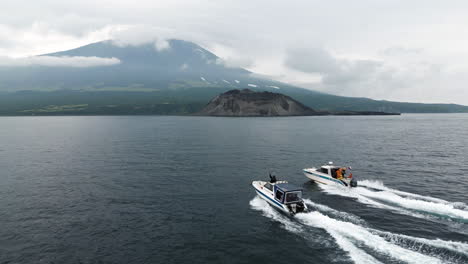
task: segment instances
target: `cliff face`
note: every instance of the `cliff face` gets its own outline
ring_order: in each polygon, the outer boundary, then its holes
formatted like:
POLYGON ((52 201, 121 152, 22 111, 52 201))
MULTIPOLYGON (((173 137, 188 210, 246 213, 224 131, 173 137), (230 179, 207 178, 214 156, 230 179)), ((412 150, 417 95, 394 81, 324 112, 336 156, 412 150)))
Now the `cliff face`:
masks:
POLYGON ((198 113, 199 115, 218 116, 294 116, 317 115, 319 113, 295 100, 288 96, 279 93, 265 92, 255 92, 248 89, 242 90, 231 90, 225 93, 219 95, 214 98, 198 113))

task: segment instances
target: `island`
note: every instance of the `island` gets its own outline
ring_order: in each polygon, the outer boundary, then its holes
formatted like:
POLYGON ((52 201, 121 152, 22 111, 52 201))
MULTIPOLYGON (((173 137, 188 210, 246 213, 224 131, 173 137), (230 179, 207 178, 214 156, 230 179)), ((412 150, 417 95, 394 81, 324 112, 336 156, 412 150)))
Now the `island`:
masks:
POLYGON ((207 105, 195 115, 208 116, 247 117, 291 116, 307 116, 330 115, 399 115, 399 113, 393 113, 369 111, 343 111, 337 112, 321 111, 315 110, 286 95, 267 91, 259 92, 248 89, 239 90, 235 89, 218 95, 209 101, 207 105))

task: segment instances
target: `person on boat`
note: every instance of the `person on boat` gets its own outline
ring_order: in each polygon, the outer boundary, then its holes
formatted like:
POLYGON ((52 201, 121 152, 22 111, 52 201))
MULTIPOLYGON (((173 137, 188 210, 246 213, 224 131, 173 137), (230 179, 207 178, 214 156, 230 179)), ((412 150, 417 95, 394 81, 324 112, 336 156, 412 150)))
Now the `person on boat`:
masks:
POLYGON ((349 175, 346 176, 346 169, 352 170, 351 169, 351 167, 347 167, 349 168, 344 168, 344 171, 343 176, 346 178, 351 179, 353 176, 351 172, 350 171, 349 175))
POLYGON ((276 183, 277 180, 275 175, 273 175, 270 173, 269 175, 270 179, 270 183, 276 183))
POLYGON ((339 180, 343 179, 343 168, 339 168, 336 172, 337 178, 339 180))

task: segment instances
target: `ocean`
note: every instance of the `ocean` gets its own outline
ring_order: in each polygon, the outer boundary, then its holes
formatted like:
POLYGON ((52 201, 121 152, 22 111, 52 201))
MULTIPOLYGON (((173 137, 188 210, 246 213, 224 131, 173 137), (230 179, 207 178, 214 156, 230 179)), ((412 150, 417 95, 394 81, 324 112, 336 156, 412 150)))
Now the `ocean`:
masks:
POLYGON ((0 263, 360 263, 468 263, 468 114, 405 114, 400 116, 340 116, 253 118, 158 116, 74 116, 52 117, 0 117, 0 263), (269 173, 303 188, 305 200, 312 212, 289 217, 274 209, 256 195, 251 185, 253 180, 268 180, 269 173), (360 186, 350 189, 316 184, 307 179, 301 169, 321 165, 330 161, 350 167, 360 186))

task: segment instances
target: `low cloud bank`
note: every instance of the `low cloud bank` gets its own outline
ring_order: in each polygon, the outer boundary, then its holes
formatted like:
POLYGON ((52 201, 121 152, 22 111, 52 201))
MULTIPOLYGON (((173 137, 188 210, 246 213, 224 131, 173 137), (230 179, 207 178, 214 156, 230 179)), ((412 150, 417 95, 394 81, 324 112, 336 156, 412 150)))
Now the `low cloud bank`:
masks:
POLYGON ((122 62, 118 59, 113 57, 111 58, 95 57, 71 56, 31 56, 33 57, 18 58, 0 57, 0 66, 9 67, 39 66, 58 67, 72 67, 81 68, 90 67, 107 66, 116 65, 122 62))
POLYGON ((116 30, 111 34, 112 43, 117 46, 121 47, 130 46, 137 46, 150 43, 153 43, 155 50, 159 52, 170 49, 170 44, 168 40, 173 37, 173 32, 170 30, 165 28, 151 27, 137 25, 135 26, 123 26, 116 30))
POLYGON ((307 49, 296 49, 288 51, 284 62, 285 66, 295 70, 307 73, 316 73, 322 75, 322 84, 336 85, 343 86, 352 83, 368 81, 369 78, 373 78, 378 71, 382 70, 383 64, 381 61, 360 59, 356 60, 342 59, 337 58, 331 54, 326 50, 322 48, 309 48, 307 49))

